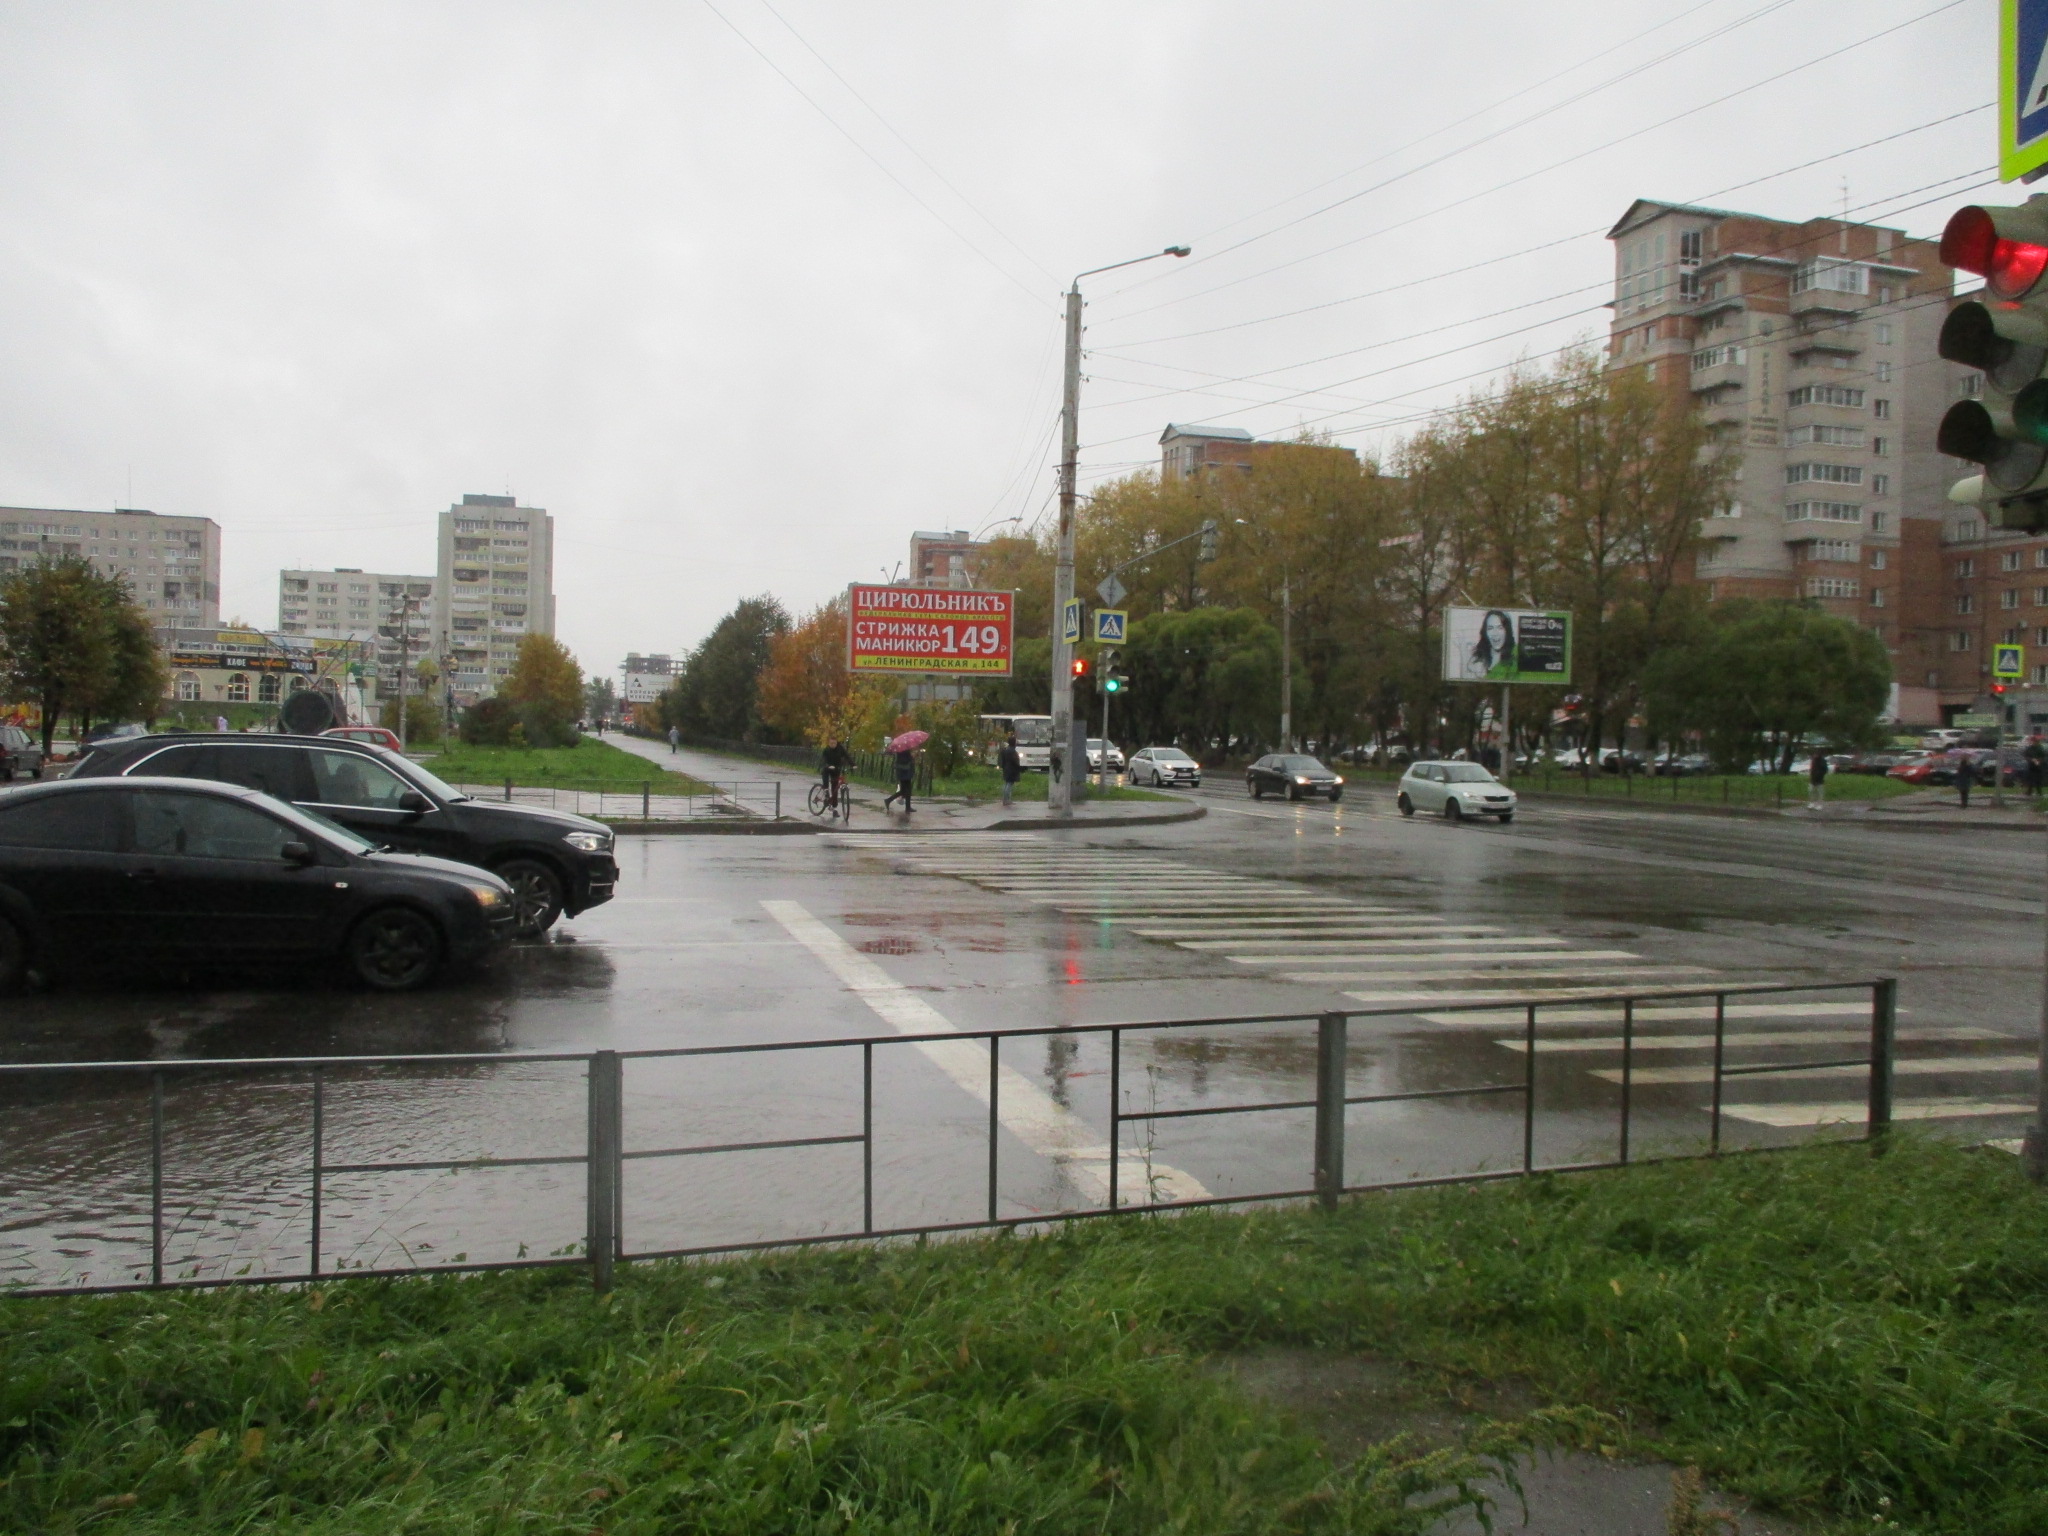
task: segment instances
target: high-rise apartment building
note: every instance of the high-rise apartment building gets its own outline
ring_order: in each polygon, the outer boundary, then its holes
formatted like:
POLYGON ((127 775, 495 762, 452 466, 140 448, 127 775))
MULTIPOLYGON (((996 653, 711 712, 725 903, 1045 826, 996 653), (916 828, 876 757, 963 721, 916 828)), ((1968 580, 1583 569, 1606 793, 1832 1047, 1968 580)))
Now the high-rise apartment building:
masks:
POLYGON ((544 509, 518 506, 514 497, 468 494, 440 516, 434 623, 436 654, 448 658, 447 677, 455 704, 463 705, 493 694, 512 670, 521 637, 529 633, 554 634, 553 521, 544 509))
MULTIPOLYGON (((1695 574, 1716 594, 1808 599, 1874 629, 1891 649, 1903 688, 1926 687, 1911 658, 1921 639, 1901 622, 1902 548, 1904 527, 1917 519, 1938 528, 1946 510, 1947 462, 1933 447, 1936 426, 1952 395, 1951 369, 1936 360, 1936 341, 1950 302, 1953 274, 1937 260, 1937 244, 1893 229, 1823 218, 1794 223, 1708 208, 1638 200, 1610 232, 1617 267, 1610 344, 1611 365, 1640 367, 1657 382, 1690 399, 1740 458, 1732 504, 1708 523, 1695 574)), ((1932 699, 1905 699, 1901 714, 1931 710, 1932 699)))
POLYGON ((361 645, 366 671, 374 678, 376 698, 396 696, 400 676, 413 676, 422 657, 440 658, 435 645, 434 579, 430 576, 375 573, 347 567, 330 570, 282 570, 279 579, 279 632, 361 645))
POLYGON ((69 555, 89 559, 103 574, 121 576, 156 626, 217 627, 220 621, 220 527, 209 518, 163 515, 137 508, 102 512, 0 507, 0 573, 33 563, 39 558, 69 555))

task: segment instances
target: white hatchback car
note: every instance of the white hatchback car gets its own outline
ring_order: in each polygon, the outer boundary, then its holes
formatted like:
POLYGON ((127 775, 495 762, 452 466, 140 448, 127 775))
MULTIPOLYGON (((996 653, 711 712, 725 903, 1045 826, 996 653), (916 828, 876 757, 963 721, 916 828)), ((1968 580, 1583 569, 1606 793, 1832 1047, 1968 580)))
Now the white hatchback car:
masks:
POLYGON ((1456 821, 1468 816, 1497 816, 1502 823, 1511 822, 1518 802, 1515 793, 1477 762, 1429 761, 1410 764, 1399 783, 1396 803, 1403 816, 1413 816, 1418 810, 1440 812, 1447 820, 1456 821))

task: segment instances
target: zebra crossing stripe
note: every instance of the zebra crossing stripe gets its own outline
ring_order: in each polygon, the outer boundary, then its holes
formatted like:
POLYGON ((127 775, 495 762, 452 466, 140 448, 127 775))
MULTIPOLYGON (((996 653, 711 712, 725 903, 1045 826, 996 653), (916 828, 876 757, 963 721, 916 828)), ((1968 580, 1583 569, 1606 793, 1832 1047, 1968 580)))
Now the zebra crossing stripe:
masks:
MULTIPOLYGON (((1330 956, 1315 963, 1354 968, 1349 971, 1317 972, 1313 979, 1329 981, 1371 981, 1379 974, 1376 970, 1355 968, 1421 962, 1444 966, 1469 965, 1483 968, 1477 974, 1498 974, 1505 980, 1522 973, 1516 967, 1533 964, 1556 965, 1591 963, 1591 969, 1604 973, 1606 962, 1643 959, 1633 952, 1614 950, 1573 951, 1559 950, 1461 952, 1432 949, 1387 949, 1375 947, 1370 953, 1353 956, 1330 956), (1495 973, 1484 969, 1498 967, 1495 973)), ((1699 967, 1681 967, 1687 970, 1706 970, 1699 967)))
MULTIPOLYGON (((1783 1103, 1723 1104, 1722 1116, 1779 1129, 1814 1129, 1833 1124, 1859 1126, 1867 1124, 1867 1111, 1864 1105, 1849 1103, 1783 1103)), ((1959 1118, 2018 1117, 2031 1115, 2035 1107, 2029 1102, 1974 1099, 1938 1099, 1895 1102, 1891 1113, 1895 1122, 1959 1118)))
MULTIPOLYGON (((1730 1002, 1725 1008, 1725 1018, 1759 1018, 1840 1016, 1868 1017, 1867 1003, 1809 1003, 1743 1004, 1730 1002)), ((1640 1003, 1633 1014, 1637 1027, 1658 1022, 1712 1020, 1715 1015, 1713 1004, 1680 1006, 1640 1003)), ((1540 1024, 1619 1023, 1623 1011, 1619 1003, 1608 1007, 1547 1010, 1538 1016, 1540 1024)), ((1442 1015, 1421 1014, 1431 1022, 1452 1025, 1479 1025, 1491 1027, 1522 1022, 1521 1011, 1496 1010, 1442 1015)))
MULTIPOLYGON (((2032 1056, 1982 1056, 1976 1057, 1916 1058, 1894 1061, 1893 1070, 1896 1076, 1970 1075, 2034 1071, 2038 1060, 2032 1056)), ((1697 1084, 1711 1082, 1714 1075, 1710 1066, 1660 1068, 1635 1068, 1629 1075, 1637 1085, 1697 1084)), ((1840 1077, 1864 1078, 1870 1070, 1865 1064, 1805 1068, 1768 1074, 1768 1081, 1840 1077)), ((1618 1083, 1624 1074, 1619 1068, 1596 1070, 1589 1075, 1618 1083)))
POLYGON ((1434 935, 1498 935, 1503 931, 1497 927, 1478 925, 1452 925, 1439 927, 1408 926, 1367 931, 1359 937, 1331 938, 1183 940, 1177 947, 1196 951, 1237 950, 1252 954, 1264 950, 1335 954, 1368 953, 1377 939, 1407 940, 1434 935))
MULTIPOLYGON (((1783 1030, 1752 1032, 1726 1032, 1723 1037, 1723 1047, 1729 1049, 1802 1045, 1858 1045, 1868 1042, 1867 1030, 1783 1030)), ((1898 1043, 1936 1043, 2007 1040, 2012 1037, 1989 1030, 1970 1028, 1899 1030, 1894 1037, 1898 1043)), ((1634 1051, 1693 1051, 1713 1049, 1714 1038, 1712 1034, 1638 1035, 1633 1040, 1634 1051)), ((1623 1045, 1617 1036, 1538 1040, 1537 1051, 1544 1056, 1556 1053, 1619 1053, 1623 1045)), ((1517 1053, 1527 1048, 1522 1037, 1503 1037, 1494 1044, 1517 1053)))

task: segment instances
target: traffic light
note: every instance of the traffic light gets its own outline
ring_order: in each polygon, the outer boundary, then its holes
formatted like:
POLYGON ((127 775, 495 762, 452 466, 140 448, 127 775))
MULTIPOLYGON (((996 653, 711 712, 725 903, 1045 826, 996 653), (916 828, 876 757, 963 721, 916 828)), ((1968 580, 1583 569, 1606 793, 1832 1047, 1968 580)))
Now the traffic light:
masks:
POLYGON ((1086 657, 1076 656, 1071 660, 1071 674, 1074 679, 1079 680, 1084 679, 1089 675, 1091 662, 1086 657))
POLYGON ((1220 535, 1219 523, 1213 519, 1205 519, 1200 528, 1199 559, 1204 562, 1214 560, 1218 554, 1220 535))
POLYGON ((1983 465, 1982 494, 1991 526, 2030 531, 2048 530, 2048 377, 2048 250, 2048 197, 2036 195, 2020 208, 1965 207, 1949 219, 1939 248, 1942 262, 1986 278, 1986 299, 1958 304, 1944 321, 1937 350, 1943 358, 1979 369, 1985 378, 1982 398, 1959 401, 1944 415, 1936 439, 1941 452, 1983 465))

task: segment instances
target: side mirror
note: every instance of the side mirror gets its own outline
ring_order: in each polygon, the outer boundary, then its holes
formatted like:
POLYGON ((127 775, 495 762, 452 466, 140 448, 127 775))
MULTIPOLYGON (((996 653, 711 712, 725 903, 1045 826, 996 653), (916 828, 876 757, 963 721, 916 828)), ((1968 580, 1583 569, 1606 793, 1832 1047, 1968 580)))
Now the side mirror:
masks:
POLYGON ((408 791, 400 797, 398 804, 400 811, 415 815, 427 813, 434 809, 433 802, 425 795, 417 791, 408 791))
POLYGON ((280 850, 281 855, 285 862, 296 867, 305 867, 315 862, 314 850, 307 844, 299 841, 290 841, 283 844, 280 850))

